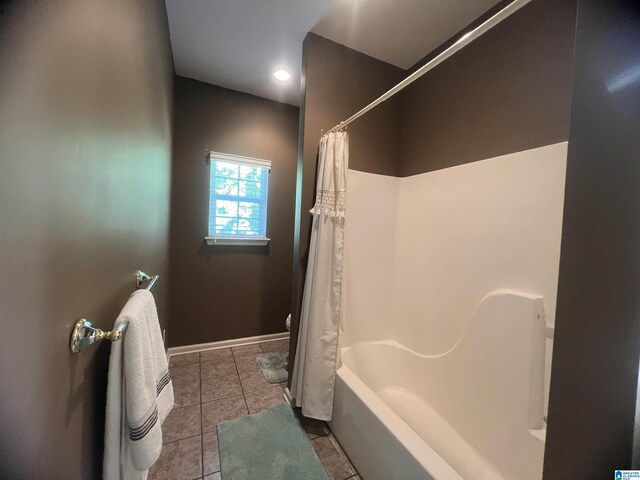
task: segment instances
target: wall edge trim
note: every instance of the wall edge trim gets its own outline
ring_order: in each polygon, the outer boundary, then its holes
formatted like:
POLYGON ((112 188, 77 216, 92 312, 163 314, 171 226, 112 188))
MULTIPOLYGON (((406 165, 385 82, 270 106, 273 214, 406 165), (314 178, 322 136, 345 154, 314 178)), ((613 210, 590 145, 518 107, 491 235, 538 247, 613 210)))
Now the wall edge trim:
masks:
POLYGON ((284 332, 278 333, 264 335, 225 340, 220 341, 174 347, 168 348, 167 353, 168 358, 174 355, 184 354, 216 349, 266 342, 284 339, 289 337, 289 332, 284 332))

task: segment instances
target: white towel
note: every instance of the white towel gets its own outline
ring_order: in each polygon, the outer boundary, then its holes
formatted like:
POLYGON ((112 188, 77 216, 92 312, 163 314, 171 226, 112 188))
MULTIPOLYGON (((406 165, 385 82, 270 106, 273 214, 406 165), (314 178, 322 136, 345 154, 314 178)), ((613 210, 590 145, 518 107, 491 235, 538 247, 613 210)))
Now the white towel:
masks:
POLYGON ((146 471, 158 460, 162 447, 161 425, 173 406, 174 396, 155 303, 152 294, 146 290, 138 290, 132 294, 116 321, 115 326, 128 321, 128 328, 121 340, 112 342, 108 378, 104 458, 103 471, 105 480, 136 480, 146 478, 146 471))

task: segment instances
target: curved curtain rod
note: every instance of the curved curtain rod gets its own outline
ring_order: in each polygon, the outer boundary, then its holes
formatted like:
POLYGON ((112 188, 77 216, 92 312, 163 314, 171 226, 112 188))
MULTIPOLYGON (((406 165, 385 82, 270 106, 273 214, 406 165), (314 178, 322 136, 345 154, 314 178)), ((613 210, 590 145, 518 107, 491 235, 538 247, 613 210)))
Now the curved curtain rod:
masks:
POLYGON ((353 115, 327 131, 329 133, 338 131, 345 127, 394 95, 415 81, 423 75, 477 38, 497 24, 530 2, 532 0, 515 0, 499 11, 477 27, 464 34, 453 44, 388 91, 353 115))

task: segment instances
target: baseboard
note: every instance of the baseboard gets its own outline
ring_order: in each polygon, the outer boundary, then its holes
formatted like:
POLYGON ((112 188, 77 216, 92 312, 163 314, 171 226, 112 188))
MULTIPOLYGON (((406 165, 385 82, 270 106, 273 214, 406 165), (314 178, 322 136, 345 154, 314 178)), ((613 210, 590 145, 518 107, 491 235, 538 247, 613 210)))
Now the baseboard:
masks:
POLYGON ((290 406, 295 407, 295 402, 288 387, 287 386, 284 390, 284 395, 285 399, 290 406))
POLYGON ((171 347, 167 351, 168 358, 173 355, 183 354, 215 349, 225 348, 258 343, 262 343, 284 339, 289 337, 289 332, 283 332, 281 333, 269 334, 265 335, 226 340, 199 344, 171 347))

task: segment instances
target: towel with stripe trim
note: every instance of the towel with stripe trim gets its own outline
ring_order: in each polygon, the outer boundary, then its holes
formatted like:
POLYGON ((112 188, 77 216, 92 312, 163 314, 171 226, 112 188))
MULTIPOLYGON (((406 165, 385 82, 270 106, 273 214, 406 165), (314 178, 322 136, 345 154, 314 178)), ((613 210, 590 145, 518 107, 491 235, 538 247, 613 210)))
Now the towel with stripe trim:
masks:
POLYGON ((173 406, 174 395, 155 304, 152 294, 146 290, 138 290, 131 296, 115 323, 128 322, 128 328, 122 340, 113 343, 110 360, 105 439, 105 448, 103 473, 106 480, 136 480, 145 478, 145 472, 157 461, 162 449, 162 436, 161 425, 173 406))

